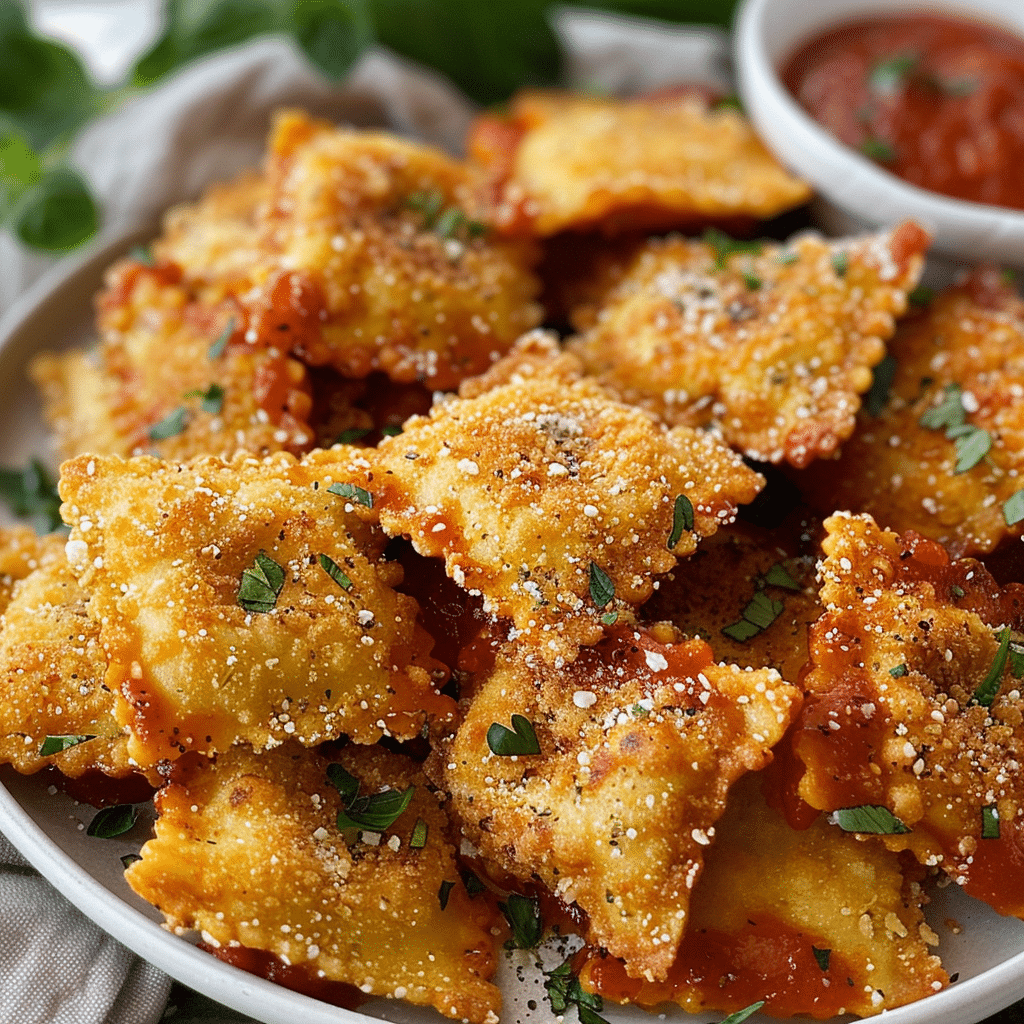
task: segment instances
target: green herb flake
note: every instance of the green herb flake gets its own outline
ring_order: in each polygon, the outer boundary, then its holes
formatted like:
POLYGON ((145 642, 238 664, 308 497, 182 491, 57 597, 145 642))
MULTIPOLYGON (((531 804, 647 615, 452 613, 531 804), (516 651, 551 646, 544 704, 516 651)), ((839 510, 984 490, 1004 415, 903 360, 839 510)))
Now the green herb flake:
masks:
POLYGON ((129 254, 129 258, 143 266, 151 268, 155 266, 155 261, 152 252, 148 247, 140 246, 134 246, 129 254))
POLYGON ((445 197, 440 190, 435 189, 425 192, 414 192, 408 196, 405 203, 406 207, 422 214, 425 226, 431 230, 435 225, 444 205, 445 197))
POLYGON ((965 596, 965 592, 963 588, 958 585, 951 585, 951 594, 955 600, 959 600, 965 596))
POLYGON ((1005 628, 996 634, 1000 641, 994 660, 985 678, 979 683, 972 696, 972 703, 987 707, 991 706, 998 691, 1004 674, 1010 650, 1011 632, 1009 628, 1005 628))
POLYGON ((828 972, 830 965, 831 949, 820 949, 812 945, 812 952, 819 967, 824 972, 828 972))
POLYGON ((344 498, 353 500, 369 509, 373 508, 373 497, 371 493, 360 487, 349 483, 336 483, 327 488, 328 492, 344 498))
POLYGON ((874 418, 880 417, 888 403, 892 385, 897 367, 897 362, 894 356, 888 354, 873 368, 873 379, 871 387, 865 396, 864 405, 868 414, 874 418))
POLYGON ((907 52, 882 60, 875 64, 868 76, 868 84, 870 89, 875 92, 889 94, 899 91, 905 84, 917 67, 920 58, 916 53, 907 52))
POLYGON ((1024 647, 1016 642, 1011 641, 1008 653, 1008 659, 1012 676, 1016 679, 1024 678, 1024 647))
POLYGON ((38 755, 42 757, 51 756, 96 738, 96 734, 72 735, 50 735, 46 736, 38 751, 38 755))
POLYGON ((472 872, 466 872, 463 879, 467 892, 471 898, 487 891, 486 885, 472 872))
POLYGON ((923 285, 919 285, 910 291, 907 296, 909 304, 916 307, 927 307, 932 301, 935 294, 934 289, 923 285))
POLYGON ((409 842, 410 849, 422 849, 426 846, 428 835, 428 824, 423 818, 417 818, 409 842))
POLYGON ((849 267, 849 256, 845 251, 840 251, 833 254, 831 260, 831 264, 834 271, 838 277, 843 278, 847 274, 849 267))
POLYGON ((492 753, 499 756, 535 755, 540 753, 540 748, 534 727, 530 721, 521 715, 513 714, 511 718, 512 730, 500 723, 492 723, 487 732, 487 744, 492 753))
POLYGON ((125 870, 126 870, 133 864, 142 860, 142 857, 138 854, 134 853, 130 853, 120 857, 120 860, 125 870))
POLYGON ((449 207, 439 215, 433 229, 444 239, 454 239, 463 227, 467 225, 468 221, 463 211, 457 207, 449 207))
POLYGON ((328 576, 344 590, 347 591, 351 590, 353 585, 351 580, 333 559, 322 553, 318 555, 319 563, 328 576))
POLYGON ((603 608, 614 599, 615 593, 614 583, 603 569, 592 561, 589 568, 589 585, 590 595, 595 605, 599 608, 603 608))
POLYGON ((987 431, 976 426, 966 424, 960 428, 955 428, 957 432, 954 437, 957 458, 954 468, 954 474, 959 474, 967 471, 978 465, 990 451, 992 447, 992 439, 987 431))
POLYGON ((749 272, 743 272, 742 276, 747 289, 753 291, 759 290, 762 286, 762 282, 760 278, 749 272))
POLYGON ((797 592, 802 589, 798 583, 781 563, 774 563, 761 578, 764 584, 778 587, 797 592))
POLYGON ((752 1004, 747 1007, 735 1012, 722 1020, 719 1024, 741 1024, 765 1005, 765 1001, 761 1000, 752 1004))
POLYGON ((571 1005, 576 1007, 580 1024, 609 1024, 599 1013, 603 1008, 603 1001, 599 995, 584 991, 577 976, 572 969, 571 957, 565 961, 551 972, 545 972, 545 986, 553 1013, 563 1016, 571 1005))
POLYGON ((911 830, 885 807, 880 805, 861 805, 837 810, 830 816, 843 831, 882 835, 908 834, 911 830))
POLYGON ((210 360, 216 360, 223 354, 229 341, 235 330, 235 320, 232 316, 228 321, 223 331, 213 343, 208 348, 207 355, 210 360))
POLYGON ((712 251, 716 269, 725 269, 727 259, 734 255, 744 253, 760 256, 763 251, 763 245, 756 241, 743 241, 734 239, 717 228, 709 228, 704 233, 702 240, 712 251))
POLYGON ((206 390, 196 388, 185 393, 184 398, 197 397, 201 399, 200 409, 205 412, 218 416, 222 411, 225 394, 223 387, 216 383, 211 383, 206 390))
POLYGON ((148 433, 149 439, 153 441, 161 441, 181 434, 187 425, 188 415, 186 410, 182 407, 178 407, 150 427, 148 433))
POLYGON ((251 613, 268 613, 276 606, 277 598, 284 584, 285 574, 283 568, 261 550, 256 557, 253 566, 243 570, 237 601, 244 610, 251 613))
POLYGON ((906 664, 900 664, 889 670, 890 677, 899 678, 906 676, 908 672, 908 668, 906 664))
POLYGON ((451 892, 455 887, 457 883, 452 881, 442 881, 438 894, 439 904, 442 911, 446 909, 449 901, 451 892))
POLYGON ((131 804, 121 804, 104 808, 94 816, 87 829, 87 836, 106 839, 115 838, 128 832, 135 825, 137 818, 137 808, 131 804))
POLYGON ((954 382, 944 388, 940 401, 924 412, 919 419, 919 425, 927 429, 936 430, 948 430, 965 425, 966 417, 966 412, 962 403, 962 389, 960 385, 954 382))
POLYGON ((357 796, 360 784, 358 779, 350 773, 340 763, 330 763, 326 771, 327 779, 338 791, 345 806, 349 806, 357 796))
POLYGON ((734 94, 729 94, 716 101, 711 108, 715 111, 729 109, 735 110, 742 113, 744 110, 742 103, 738 95, 734 94))
POLYGON ((384 436, 392 437, 397 436, 403 433, 403 427, 400 425, 387 425, 382 427, 380 432, 384 436))
POLYGON ((1007 526, 1013 526, 1024 520, 1024 490, 1020 490, 1011 495, 1002 505, 1003 516, 1007 526))
POLYGON ((721 633, 738 642, 745 642, 760 633, 774 622, 782 612, 784 607, 783 603, 772 599, 762 592, 758 590, 743 610, 741 619, 722 628, 721 633))
POLYGON ((609 626, 613 625, 617 622, 619 614, 617 610, 613 610, 602 615, 600 620, 603 625, 609 626))
POLYGON ((16 516, 30 519, 37 533, 43 534, 52 532, 64 525, 60 515, 61 500, 55 483, 40 461, 33 459, 22 469, 0 468, 0 497, 16 516))
POLYGON ((998 809, 996 804, 981 806, 981 816, 982 822, 981 839, 1000 839, 1000 825, 998 809))
POLYGON ((415 786, 410 786, 404 790, 393 789, 366 796, 357 796, 351 800, 348 806, 338 813, 336 824, 339 832, 354 828, 376 832, 381 832, 389 828, 408 807, 415 793, 415 786))
POLYGON ((691 500, 684 494, 678 494, 675 499, 673 513, 673 522, 667 545, 669 550, 673 550, 679 541, 684 531, 692 531, 694 524, 694 510, 691 500))
POLYGON ((341 432, 332 444, 340 444, 347 445, 352 443, 361 439, 371 432, 369 428, 351 428, 341 432))
POLYGON ((498 907, 508 923, 512 932, 508 947, 515 949, 534 949, 539 943, 544 932, 540 914, 539 901, 511 892, 506 902, 498 902, 498 907))
POLYGON ((873 160, 883 163, 891 163, 895 161, 897 155, 895 149, 887 142, 869 136, 863 140, 858 148, 862 154, 873 160))

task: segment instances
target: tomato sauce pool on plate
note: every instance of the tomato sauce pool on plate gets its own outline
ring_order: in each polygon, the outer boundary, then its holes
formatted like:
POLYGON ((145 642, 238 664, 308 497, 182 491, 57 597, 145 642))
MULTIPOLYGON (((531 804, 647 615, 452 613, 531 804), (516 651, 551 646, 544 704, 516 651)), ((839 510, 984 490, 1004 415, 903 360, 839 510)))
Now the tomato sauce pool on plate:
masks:
POLYGON ((910 183, 951 197, 1024 210, 1024 39, 996 27, 964 19, 922 14, 857 21, 826 31, 801 46, 786 63, 781 78, 800 104, 836 137, 910 183))

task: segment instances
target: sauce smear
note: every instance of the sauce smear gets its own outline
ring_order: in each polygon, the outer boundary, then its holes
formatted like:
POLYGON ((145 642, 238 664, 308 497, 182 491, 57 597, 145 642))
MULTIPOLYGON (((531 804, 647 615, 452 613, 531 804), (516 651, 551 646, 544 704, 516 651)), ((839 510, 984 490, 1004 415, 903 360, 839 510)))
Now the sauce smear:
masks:
POLYGON ((806 110, 838 138, 908 182, 951 197, 1024 210, 1024 40, 996 27, 962 19, 923 14, 858 21, 826 32, 808 41, 793 54, 782 71, 783 83, 806 110))

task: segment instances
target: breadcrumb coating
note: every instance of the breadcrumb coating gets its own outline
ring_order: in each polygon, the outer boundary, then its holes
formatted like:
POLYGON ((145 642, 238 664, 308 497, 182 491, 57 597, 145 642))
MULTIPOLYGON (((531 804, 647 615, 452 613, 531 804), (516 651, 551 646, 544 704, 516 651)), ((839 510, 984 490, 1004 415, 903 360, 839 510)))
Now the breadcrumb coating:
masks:
POLYGON ((601 384, 624 400, 650 410, 670 424, 712 428, 752 459, 801 467, 832 452, 852 433, 861 396, 872 384, 871 368, 884 357, 885 345, 920 275, 929 235, 910 221, 888 232, 830 242, 808 232, 785 243, 736 244, 722 236, 696 242, 676 237, 649 241, 596 311, 578 311, 578 325, 592 324, 571 347, 601 384))

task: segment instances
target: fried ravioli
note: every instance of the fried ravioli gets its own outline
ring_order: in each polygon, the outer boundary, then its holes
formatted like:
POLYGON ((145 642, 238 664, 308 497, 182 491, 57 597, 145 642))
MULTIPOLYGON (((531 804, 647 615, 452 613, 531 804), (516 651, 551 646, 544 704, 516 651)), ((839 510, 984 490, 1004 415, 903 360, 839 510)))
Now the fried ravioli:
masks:
POLYGON ((887 233, 833 241, 804 233, 784 245, 735 243, 721 235, 700 242, 673 237, 649 241, 594 314, 579 314, 593 323, 571 347, 601 384, 625 401, 647 408, 672 425, 714 428, 730 443, 753 459, 802 467, 834 450, 853 430, 860 397, 872 384, 871 368, 884 357, 885 345, 921 272, 928 234, 909 222, 887 233))
POLYGON ((575 662, 559 671, 510 644, 500 652, 493 671, 479 681, 458 734, 433 755, 431 769, 451 794, 453 815, 486 860, 523 881, 539 880, 566 905, 575 903, 586 913, 586 938, 625 959, 630 975, 664 980, 686 927, 691 893, 730 787, 744 772, 764 766, 800 704, 800 693, 771 670, 753 672, 714 662, 710 648, 703 641, 661 642, 649 631, 616 626, 598 646, 584 649, 575 662), (511 731, 535 736, 535 745, 512 752, 495 742, 511 731))
POLYGON ((241 748, 217 756, 216 763, 196 761, 176 769, 170 783, 158 793, 156 834, 125 874, 134 891, 163 910, 168 926, 179 934, 196 929, 215 951, 241 946, 270 952, 286 964, 305 969, 313 989, 322 980, 348 983, 363 992, 433 1007, 447 1016, 480 1024, 496 1024, 501 995, 490 982, 497 954, 486 902, 470 900, 461 884, 452 888, 444 909, 438 895, 444 884, 459 879, 446 818, 416 765, 408 758, 376 748, 345 748, 335 762, 370 795, 416 787, 409 804, 393 823, 378 831, 337 830, 337 817, 346 805, 328 778, 329 761, 292 743, 258 756, 241 748))
POLYGON ((736 110, 712 107, 704 96, 692 94, 624 100, 526 90, 513 99, 508 117, 483 114, 472 127, 468 147, 471 157, 489 171, 497 191, 496 220, 502 230, 545 237, 566 230, 599 230, 611 235, 630 230, 657 230, 739 218, 768 218, 810 199, 809 187, 785 171, 755 135, 747 119, 736 110))
POLYGON ((861 411, 856 434, 844 445, 839 460, 824 464, 799 482, 815 506, 871 513, 879 522, 899 532, 914 530, 944 545, 953 556, 987 554, 1007 535, 1019 535, 1021 518, 1012 508, 1020 491, 1024 457, 1024 301, 998 271, 988 268, 974 271, 963 283, 938 295, 927 309, 903 321, 890 345, 895 364, 887 403, 876 409, 877 417, 861 411))
POLYGON ((734 518, 738 505, 753 499, 763 481, 717 440, 684 427, 668 431, 640 411, 610 399, 594 382, 581 379, 572 356, 557 356, 550 342, 529 337, 483 379, 496 385, 480 394, 477 382, 469 382, 465 397, 437 403, 429 416, 410 419, 399 437, 385 439, 372 457, 364 486, 371 491, 385 531, 410 537, 419 554, 445 558, 448 575, 468 590, 483 595, 485 611, 512 619, 517 635, 551 660, 574 656, 576 647, 600 639, 604 618, 643 602, 652 592, 656 577, 694 550, 698 541, 734 518))
POLYGON ((939 545, 913 534, 900 535, 880 529, 869 516, 836 515, 826 521, 821 597, 826 612, 811 631, 810 669, 803 681, 809 693, 793 738, 794 751, 805 767, 798 794, 814 808, 838 813, 837 821, 851 831, 876 832, 891 850, 910 849, 923 864, 938 865, 967 891, 1005 914, 1024 916, 1022 888, 1006 882, 1024 869, 1024 788, 1019 767, 1024 758, 1024 702, 1017 679, 1024 671, 1021 656, 1010 657, 1010 637, 1024 625, 1024 586, 1014 583, 1001 590, 983 566, 972 559, 951 560, 939 545))
POLYGON ((427 718, 446 716, 453 704, 433 688, 427 635, 416 626, 417 603, 390 588, 401 576, 400 567, 379 559, 386 537, 354 512, 359 500, 327 490, 355 473, 348 458, 359 459, 359 451, 338 449, 299 461, 282 453, 262 461, 240 455, 230 462, 208 457, 177 465, 150 458, 80 457, 64 465, 60 484, 64 514, 73 527, 67 553, 73 569, 91 596, 91 611, 103 624, 103 641, 111 659, 106 682, 117 693, 117 719, 131 729, 130 754, 145 768, 189 750, 211 753, 243 740, 262 750, 292 737, 310 746, 345 733, 358 742, 375 742, 383 733, 407 739, 418 734, 427 718))

